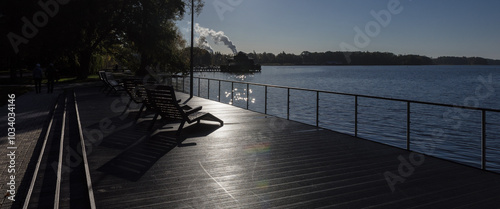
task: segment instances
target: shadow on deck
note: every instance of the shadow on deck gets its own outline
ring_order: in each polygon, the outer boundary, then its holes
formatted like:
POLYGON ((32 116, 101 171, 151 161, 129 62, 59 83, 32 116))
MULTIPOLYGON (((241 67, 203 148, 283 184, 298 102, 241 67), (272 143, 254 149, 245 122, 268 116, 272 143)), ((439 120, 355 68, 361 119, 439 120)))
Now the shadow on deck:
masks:
POLYGON ((141 134, 136 131, 139 127, 135 126, 141 126, 149 127, 142 124, 149 122, 144 122, 140 125, 132 126, 126 130, 121 131, 104 138, 102 146, 110 148, 125 149, 123 152, 96 170, 132 181, 137 181, 161 158, 176 147, 195 146, 197 143, 182 143, 186 138, 199 137, 204 137, 217 130, 221 126, 206 124, 198 124, 190 126, 184 129, 187 134, 182 135, 178 140, 175 136, 175 131, 168 131, 172 129, 167 123, 166 127, 158 127, 162 130, 157 131, 150 136, 141 134), (181 142, 178 146, 177 142, 181 142))
MULTIPOLYGON (((484 171, 428 156, 419 155, 415 153, 328 130, 281 119, 196 97, 187 102, 192 106, 203 106, 203 111, 209 112, 225 121, 223 127, 205 122, 185 128, 182 133, 182 146, 177 146, 173 131, 167 124, 164 130, 152 134, 146 130, 151 122, 147 120, 126 126, 135 118, 134 111, 126 117, 119 116, 123 109, 115 108, 128 101, 119 96, 107 97, 98 92, 97 88, 81 88, 77 93, 84 130, 97 136, 102 133, 102 143, 93 145, 89 160, 97 205, 100 208, 267 208, 271 207, 288 208, 359 208, 363 207, 394 208, 421 207, 471 207, 494 208, 500 204, 500 175, 484 171)), ((185 102, 188 95, 178 94, 185 102)))

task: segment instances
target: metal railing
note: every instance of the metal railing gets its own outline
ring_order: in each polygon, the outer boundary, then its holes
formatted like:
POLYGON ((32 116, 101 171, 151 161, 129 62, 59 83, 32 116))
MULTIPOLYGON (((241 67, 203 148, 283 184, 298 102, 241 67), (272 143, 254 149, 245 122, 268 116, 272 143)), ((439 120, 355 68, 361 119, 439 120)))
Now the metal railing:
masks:
MULTIPOLYGON (((487 147, 486 140, 486 130, 487 126, 486 117, 486 112, 500 113, 500 110, 494 109, 445 104, 438 103, 399 99, 365 95, 337 92, 311 89, 265 84, 247 82, 208 78, 195 77, 198 85, 198 96, 200 96, 201 86, 201 80, 207 80, 207 98, 210 99, 210 82, 218 82, 218 102, 221 102, 221 83, 231 83, 231 96, 230 100, 233 104, 235 91, 234 84, 241 84, 246 85, 246 109, 249 109, 249 93, 250 86, 259 86, 264 87, 264 114, 268 114, 268 88, 287 89, 286 115, 286 119, 290 121, 290 90, 293 90, 309 92, 315 92, 316 96, 315 123, 316 127, 320 127, 320 94, 328 94, 348 96, 354 98, 354 136, 358 138, 359 110, 359 99, 362 98, 389 101, 404 103, 406 107, 406 150, 411 150, 411 118, 412 114, 411 109, 413 104, 429 105, 434 106, 452 108, 458 108, 464 110, 473 110, 481 112, 481 146, 481 169, 486 170, 486 151, 487 147)), ((181 76, 172 78, 175 79, 175 86, 178 91, 185 92, 185 77, 181 76), (179 78, 182 78, 182 83, 180 87, 178 86, 179 82, 179 78)))

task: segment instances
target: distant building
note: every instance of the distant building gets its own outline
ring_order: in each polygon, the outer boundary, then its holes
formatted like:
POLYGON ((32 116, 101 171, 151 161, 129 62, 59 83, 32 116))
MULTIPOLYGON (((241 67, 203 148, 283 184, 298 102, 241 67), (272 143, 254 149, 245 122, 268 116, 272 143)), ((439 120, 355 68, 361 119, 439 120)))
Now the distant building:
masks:
POLYGON ((235 57, 234 55, 233 59, 228 59, 228 65, 221 65, 221 71, 224 72, 260 72, 261 70, 261 65, 259 64, 255 64, 253 59, 248 57, 244 52, 239 52, 235 57))

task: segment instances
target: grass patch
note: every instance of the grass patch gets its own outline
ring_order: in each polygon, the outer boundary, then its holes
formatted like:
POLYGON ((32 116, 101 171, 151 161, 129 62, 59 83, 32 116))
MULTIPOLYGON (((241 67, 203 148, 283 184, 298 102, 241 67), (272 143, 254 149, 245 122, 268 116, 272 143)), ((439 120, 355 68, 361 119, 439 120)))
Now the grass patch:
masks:
POLYGON ((80 80, 79 80, 75 77, 62 78, 57 82, 62 83, 80 83, 91 82, 98 81, 100 80, 98 75, 89 75, 86 79, 80 80))

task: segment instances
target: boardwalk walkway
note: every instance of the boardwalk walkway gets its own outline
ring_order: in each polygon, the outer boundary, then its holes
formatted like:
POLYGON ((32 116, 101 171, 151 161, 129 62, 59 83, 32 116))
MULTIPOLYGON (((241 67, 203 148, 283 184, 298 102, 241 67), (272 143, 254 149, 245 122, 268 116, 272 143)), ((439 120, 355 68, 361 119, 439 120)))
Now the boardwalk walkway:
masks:
MULTIPOLYGON (((190 99, 181 92, 177 95, 191 106, 203 106, 203 111, 210 112, 224 121, 222 128, 216 123, 205 122, 185 128, 181 147, 176 145, 171 129, 167 124, 162 131, 152 134, 147 129, 151 121, 144 117, 134 124, 138 106, 122 115, 123 109, 129 99, 125 96, 106 96, 99 92, 99 87, 82 87, 75 90, 87 147, 88 156, 97 208, 316 208, 361 208, 365 207, 388 208, 498 208, 500 204, 500 175, 427 156, 423 156, 400 149, 335 132, 250 111, 205 99, 195 97, 190 99)), ((156 129, 163 124, 157 124, 156 129)))
MULTIPOLYGON (((303 124, 276 118, 196 97, 187 102, 192 106, 203 106, 203 110, 221 118, 226 123, 223 127, 210 123, 204 123, 187 128, 183 135, 185 139, 182 146, 176 147, 169 128, 147 139, 149 121, 143 121, 137 124, 130 124, 130 119, 135 117, 134 113, 120 117, 121 109, 125 104, 121 97, 105 97, 94 89, 82 89, 77 92, 83 125, 88 132, 94 131, 95 138, 99 138, 99 131, 105 135, 98 147, 94 146, 89 158, 96 200, 98 208, 267 208, 271 207, 292 208, 330 207, 355 208, 374 206, 383 208, 432 207, 472 207, 495 208, 500 206, 500 175, 490 173, 431 157, 420 158, 414 153, 303 124), (390 188, 387 178, 393 183, 394 191, 390 188)), ((188 99, 187 95, 179 93, 179 98, 188 99)))

